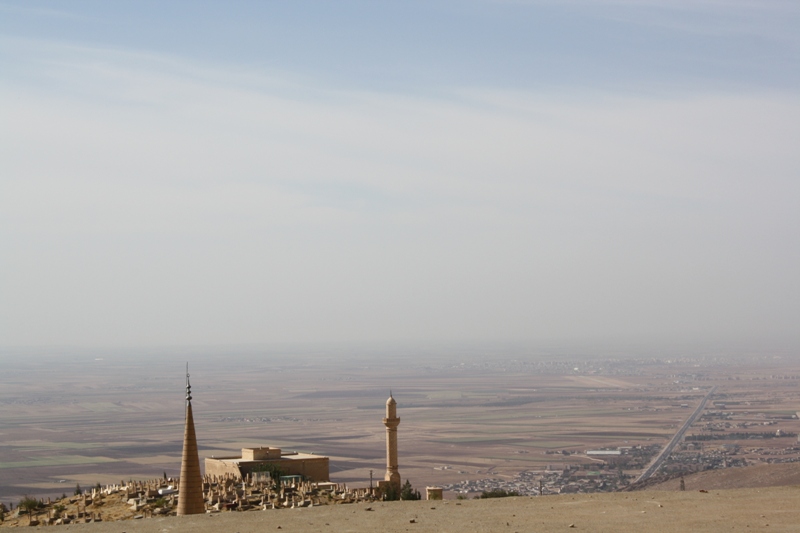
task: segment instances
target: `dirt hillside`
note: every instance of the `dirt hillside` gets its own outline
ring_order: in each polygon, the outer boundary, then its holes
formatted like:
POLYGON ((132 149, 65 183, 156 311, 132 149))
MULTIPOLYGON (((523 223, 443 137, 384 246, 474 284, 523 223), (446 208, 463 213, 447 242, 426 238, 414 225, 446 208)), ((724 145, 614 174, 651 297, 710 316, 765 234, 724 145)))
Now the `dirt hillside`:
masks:
MULTIPOLYGON (((774 487, 796 485, 800 485, 800 463, 789 463, 785 464, 767 464, 736 468, 731 468, 706 471, 684 476, 686 490, 713 489, 728 489, 774 487)), ((678 490, 680 482, 679 477, 665 482, 649 486, 647 490, 678 490)))
POLYGON ((184 517, 159 517, 125 521, 49 526, 57 532, 61 527, 71 532, 116 533, 156 532, 161 533, 208 533, 221 531, 233 533, 262 533, 268 531, 294 533, 328 531, 361 533, 388 532, 536 532, 568 530, 623 533, 630 532, 743 531, 800 532, 800 486, 778 488, 671 492, 652 491, 629 493, 508 498, 491 500, 392 502, 326 506, 239 513, 232 512, 184 517))

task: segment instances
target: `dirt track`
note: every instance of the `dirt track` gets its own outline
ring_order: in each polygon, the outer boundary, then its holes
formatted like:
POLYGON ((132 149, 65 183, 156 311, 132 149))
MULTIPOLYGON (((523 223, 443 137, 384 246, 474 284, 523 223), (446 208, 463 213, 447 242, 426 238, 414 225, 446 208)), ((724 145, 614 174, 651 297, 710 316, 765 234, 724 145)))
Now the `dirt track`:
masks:
POLYGON ((633 493, 511 498, 490 500, 397 502, 327 506, 311 508, 161 518, 63 526, 57 526, 55 530, 120 533, 125 532, 193 533, 218 532, 243 533, 272 531, 291 532, 313 532, 324 531, 373 533, 378 532, 519 532, 571 530, 602 532, 682 532, 692 531, 715 532, 736 530, 793 531, 800 532, 800 486, 759 489, 666 492, 652 491, 633 493))

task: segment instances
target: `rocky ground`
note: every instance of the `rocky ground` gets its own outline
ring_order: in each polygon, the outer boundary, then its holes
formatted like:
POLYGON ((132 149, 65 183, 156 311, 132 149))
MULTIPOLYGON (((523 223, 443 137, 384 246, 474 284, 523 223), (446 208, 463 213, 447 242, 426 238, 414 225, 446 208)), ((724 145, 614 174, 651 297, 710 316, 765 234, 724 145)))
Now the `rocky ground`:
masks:
MULTIPOLYGON (((121 495, 115 494, 100 498, 85 508, 85 518, 78 523, 50 527, 77 532, 110 533, 131 533, 156 531, 160 533, 200 533, 222 531, 241 533, 270 531, 297 532, 339 531, 372 533, 376 531, 397 532, 534 532, 566 529, 598 532, 687 531, 717 532, 737 530, 800 531, 800 464, 767 465, 703 472, 685 477, 686 491, 679 491, 679 478, 637 492, 563 495, 476 500, 377 502, 326 505, 302 508, 244 512, 226 511, 187 517, 166 516, 147 508, 134 511, 121 495), (101 514, 103 521, 84 523, 93 514, 101 514)), ((28 527, 29 518, 8 513, 2 528, 28 527)), ((69 514, 80 510, 80 497, 59 502, 69 514)))
POLYGON ((511 498, 484 500, 417 501, 351 504, 251 512, 226 512, 185 517, 157 517, 143 519, 53 526, 74 532, 115 533, 157 532, 162 533, 199 533, 223 531, 242 533, 271 531, 292 532, 316 532, 320 531, 355 532, 525 532, 572 530, 621 533, 650 531, 671 532, 701 531, 706 532, 763 530, 773 532, 800 531, 800 486, 759 489, 664 491, 511 498))

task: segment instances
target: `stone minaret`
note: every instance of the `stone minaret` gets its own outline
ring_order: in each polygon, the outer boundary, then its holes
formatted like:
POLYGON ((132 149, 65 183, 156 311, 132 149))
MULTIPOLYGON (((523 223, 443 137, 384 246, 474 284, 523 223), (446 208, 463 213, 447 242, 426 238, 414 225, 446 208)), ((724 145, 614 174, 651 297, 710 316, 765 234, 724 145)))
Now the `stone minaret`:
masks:
POLYGON ((189 381, 188 365, 187 363, 186 386, 186 404, 185 427, 179 488, 177 515, 205 514, 205 506, 203 494, 203 484, 200 469, 198 450, 193 419, 191 400, 191 387, 189 381))
POLYGON ((385 481, 395 485, 398 490, 401 484, 401 478, 398 469, 397 427, 399 426, 400 420, 397 416, 397 404, 390 391, 390 396, 386 403, 386 416, 383 420, 387 433, 387 470, 385 476, 385 481))

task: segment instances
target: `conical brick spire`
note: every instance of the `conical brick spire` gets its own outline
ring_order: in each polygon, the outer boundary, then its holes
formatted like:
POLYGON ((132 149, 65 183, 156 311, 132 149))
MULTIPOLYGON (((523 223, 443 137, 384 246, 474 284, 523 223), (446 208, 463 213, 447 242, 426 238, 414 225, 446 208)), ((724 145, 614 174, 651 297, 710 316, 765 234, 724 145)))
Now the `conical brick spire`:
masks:
POLYGON ((189 381, 188 365, 187 363, 186 386, 186 408, 185 427, 179 488, 177 515, 205 514, 202 478, 200 470, 199 457, 192 411, 191 399, 191 387, 189 381))

